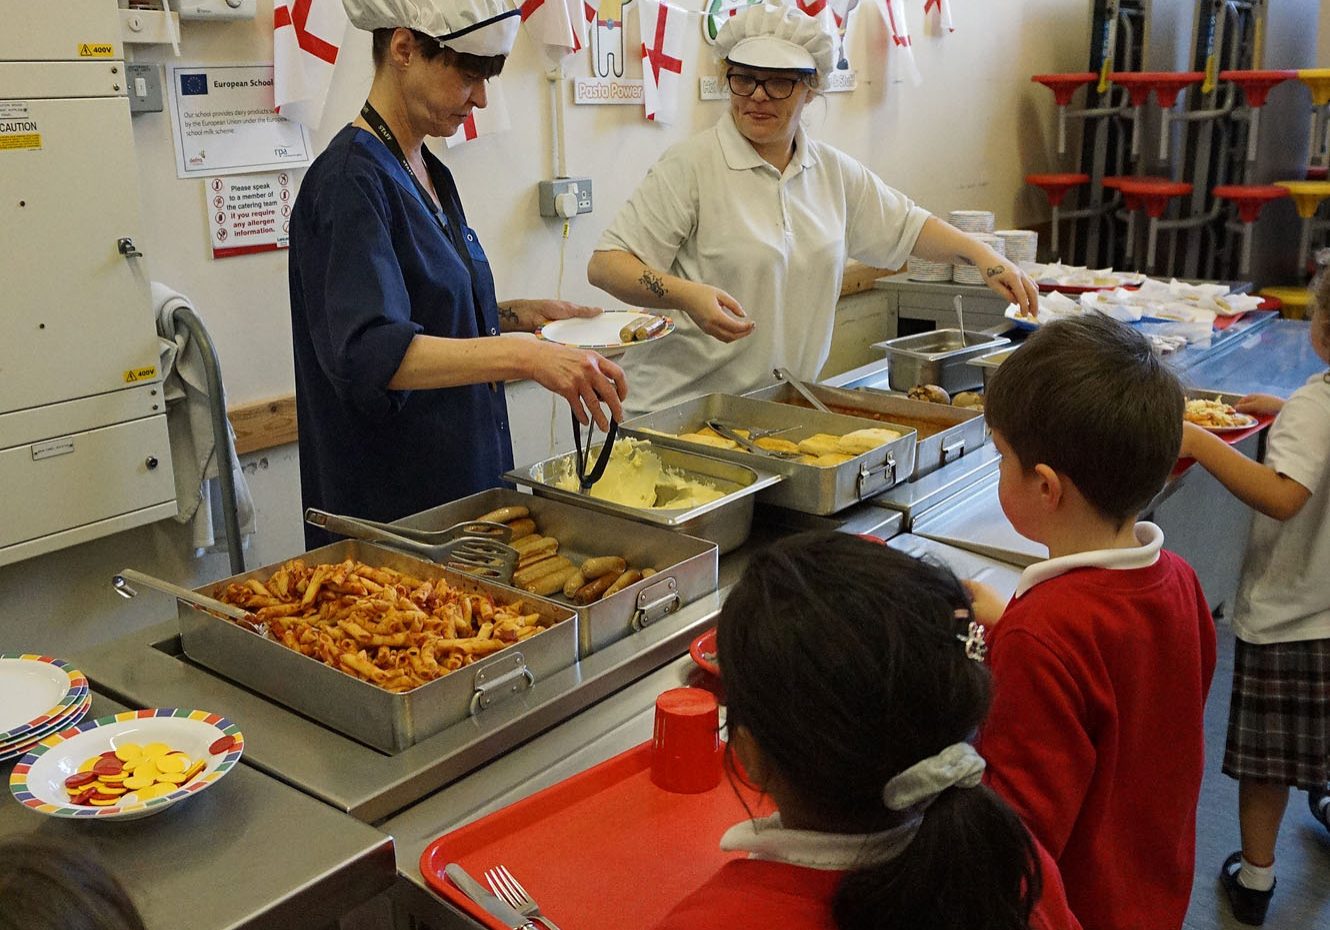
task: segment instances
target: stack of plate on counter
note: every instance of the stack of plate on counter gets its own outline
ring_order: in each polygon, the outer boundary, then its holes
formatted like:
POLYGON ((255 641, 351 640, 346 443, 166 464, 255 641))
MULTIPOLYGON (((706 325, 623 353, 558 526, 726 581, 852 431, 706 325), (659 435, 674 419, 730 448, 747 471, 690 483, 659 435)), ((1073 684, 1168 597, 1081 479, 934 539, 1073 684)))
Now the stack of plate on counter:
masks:
MULTIPOLYGON (((985 281, 982 269, 972 264, 966 263, 953 265, 953 280, 958 283, 973 285, 983 285, 985 281)), ((993 234, 973 233, 973 237, 988 245, 999 254, 1005 254, 1005 247, 1004 240, 993 234)))
POLYGON ((1009 229, 1011 230, 998 230, 994 233, 1005 243, 1005 256, 1013 262, 1035 262, 1038 242, 1038 232, 1031 230, 1009 229))
POLYGON ((993 234, 995 227, 995 216, 991 211, 973 210, 954 210, 949 213, 948 222, 961 231, 973 234, 993 234))
POLYGON ((65 662, 51 657, 16 653, 0 653, 0 763, 19 758, 48 736, 78 724, 87 712, 92 699, 86 676, 65 662))
POLYGON ((924 282, 948 282, 952 280, 952 264, 945 262, 934 262, 912 257, 907 260, 907 276, 910 280, 924 282))

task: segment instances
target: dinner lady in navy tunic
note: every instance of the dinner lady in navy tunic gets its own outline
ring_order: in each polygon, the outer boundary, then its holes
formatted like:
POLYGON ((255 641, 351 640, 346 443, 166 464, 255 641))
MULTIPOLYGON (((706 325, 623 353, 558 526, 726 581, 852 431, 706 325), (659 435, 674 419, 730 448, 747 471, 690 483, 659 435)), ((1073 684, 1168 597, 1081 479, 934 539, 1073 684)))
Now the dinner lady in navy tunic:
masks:
MULTIPOLYGON (((513 461, 503 381, 528 377, 567 399, 582 422, 593 419, 605 430, 608 414, 619 419, 626 385, 621 368, 593 352, 500 335, 504 331, 529 331, 548 320, 595 314, 600 311, 556 301, 520 300, 498 303, 487 256, 465 216, 451 173, 422 143, 426 136, 450 136, 475 107, 485 106, 485 80, 500 71, 520 20, 505 0, 344 0, 351 23, 374 32, 375 77, 358 120, 340 131, 308 170, 291 216, 290 286, 303 502, 332 512, 389 521, 498 485, 513 461)), ((308 526, 305 539, 312 548, 332 538, 308 526)))

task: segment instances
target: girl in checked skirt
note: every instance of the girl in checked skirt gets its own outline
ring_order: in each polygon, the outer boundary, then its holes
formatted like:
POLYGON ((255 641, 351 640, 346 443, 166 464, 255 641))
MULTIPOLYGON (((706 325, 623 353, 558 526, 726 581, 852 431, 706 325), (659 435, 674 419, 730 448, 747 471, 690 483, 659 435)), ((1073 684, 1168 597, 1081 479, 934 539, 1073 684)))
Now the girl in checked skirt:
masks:
MULTIPOLYGON (((1181 454, 1193 457, 1241 500, 1256 509, 1232 622, 1237 639, 1234 677, 1223 771, 1239 781, 1239 814, 1242 847, 1223 863, 1220 878, 1237 920, 1250 925, 1262 924, 1275 889, 1275 844, 1291 787, 1307 790, 1312 816, 1328 827, 1330 767, 1330 582, 1325 573, 1330 561, 1330 371, 1316 375, 1284 401, 1268 395, 1249 395, 1236 406, 1240 412, 1278 415, 1269 433, 1265 464, 1252 461, 1200 427, 1186 424, 1181 454)), ((1322 268, 1314 282, 1310 338, 1316 355, 1330 364, 1330 249, 1317 256, 1322 268)))

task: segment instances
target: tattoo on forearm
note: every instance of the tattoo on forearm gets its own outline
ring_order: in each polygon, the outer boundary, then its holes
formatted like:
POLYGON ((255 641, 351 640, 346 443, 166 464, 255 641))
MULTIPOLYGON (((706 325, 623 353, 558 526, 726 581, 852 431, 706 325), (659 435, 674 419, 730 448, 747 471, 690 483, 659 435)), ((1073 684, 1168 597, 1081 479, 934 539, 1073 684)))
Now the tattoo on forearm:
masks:
POLYGON ((658 298, 663 298, 667 292, 662 278, 649 269, 644 272, 639 280, 640 284, 658 298))
POLYGON ((994 266, 990 266, 986 272, 988 277, 995 277, 1000 275, 1005 271, 1004 266, 998 265, 994 266))
POLYGON ((520 325, 519 317, 516 311, 508 304, 499 304, 498 308, 501 325, 506 329, 514 329, 520 325))

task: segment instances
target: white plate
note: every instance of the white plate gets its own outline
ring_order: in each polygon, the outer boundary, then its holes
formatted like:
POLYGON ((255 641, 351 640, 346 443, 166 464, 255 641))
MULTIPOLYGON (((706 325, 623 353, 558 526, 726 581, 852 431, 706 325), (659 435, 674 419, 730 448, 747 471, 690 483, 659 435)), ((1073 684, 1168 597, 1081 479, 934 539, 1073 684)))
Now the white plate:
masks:
POLYGON ((1214 433, 1226 433, 1247 430, 1257 425, 1258 419, 1251 415, 1238 413, 1233 416, 1244 418, 1244 422, 1230 426, 1211 426, 1200 424, 1201 428, 1214 433))
POLYGON ((55 817, 87 819, 133 819, 153 814, 202 790, 225 775, 239 760, 243 750, 243 737, 236 726, 217 714, 179 709, 160 709, 141 711, 131 711, 81 724, 69 735, 51 735, 20 760, 10 777, 10 787, 16 799, 27 807, 55 817), (141 803, 132 791, 124 796, 116 806, 88 807, 72 804, 63 782, 88 759, 125 743, 146 744, 159 741, 206 764, 202 772, 188 783, 167 794, 141 803), (218 754, 210 753, 210 747, 223 736, 232 736, 234 744, 218 754))
POLYGON ((644 345, 665 337, 674 331, 675 325, 672 319, 665 317, 667 324, 664 330, 647 340, 624 342, 620 335, 622 329, 630 323, 645 323, 656 315, 638 311, 607 311, 595 317, 565 319, 546 324, 537 332, 540 337, 549 341, 580 348, 607 349, 644 345))
POLYGON ((0 740, 9 731, 14 730, 58 706, 70 689, 70 676, 61 668, 46 662, 23 659, 0 658, 0 740))

